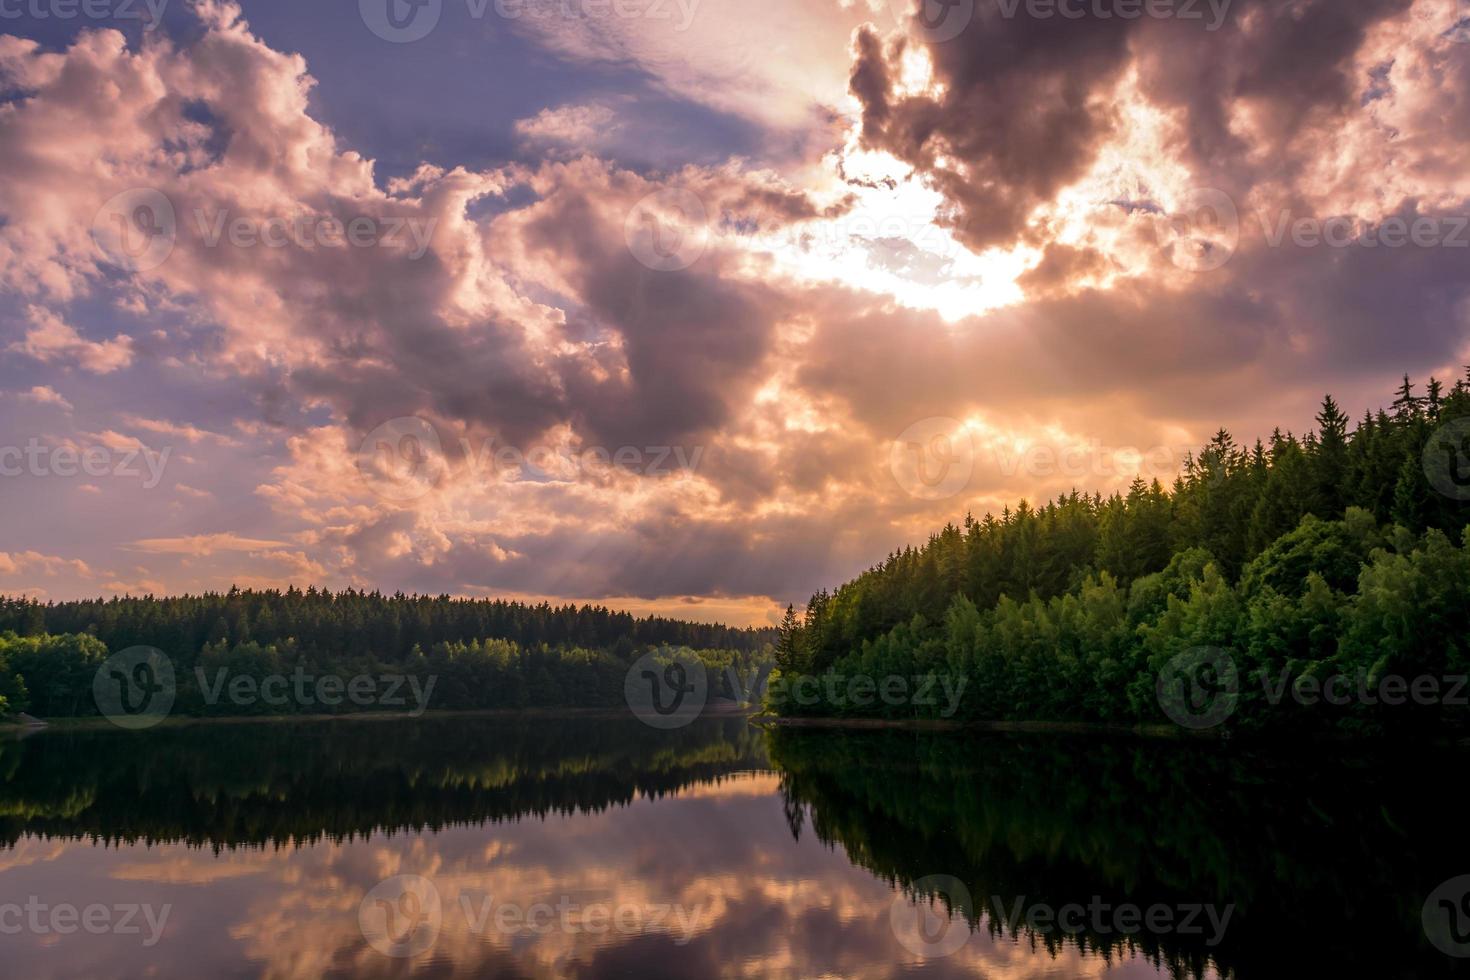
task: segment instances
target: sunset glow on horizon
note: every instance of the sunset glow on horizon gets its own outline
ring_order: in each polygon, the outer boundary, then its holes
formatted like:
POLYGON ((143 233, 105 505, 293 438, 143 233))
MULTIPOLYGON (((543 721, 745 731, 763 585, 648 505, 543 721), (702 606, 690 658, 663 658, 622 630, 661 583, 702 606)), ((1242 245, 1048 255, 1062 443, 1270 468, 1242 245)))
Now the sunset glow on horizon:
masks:
POLYGON ((1305 433, 1326 391, 1355 419, 1382 406, 1402 374, 1456 380, 1469 360, 1470 46, 1455 0, 1238 0, 1198 5, 1204 16, 1035 17, 1008 0, 939 6, 972 13, 955 37, 901 0, 711 0, 625 5, 431 3, 382 20, 382 5, 200 2, 139 5, 139 18, 0 19, 0 404, 10 432, 0 456, 9 518, 0 551, 0 593, 47 599, 297 585, 601 604, 641 614, 759 626, 947 523, 1071 492, 1124 492, 1136 478, 1168 484, 1221 426, 1246 446, 1283 423, 1305 433))

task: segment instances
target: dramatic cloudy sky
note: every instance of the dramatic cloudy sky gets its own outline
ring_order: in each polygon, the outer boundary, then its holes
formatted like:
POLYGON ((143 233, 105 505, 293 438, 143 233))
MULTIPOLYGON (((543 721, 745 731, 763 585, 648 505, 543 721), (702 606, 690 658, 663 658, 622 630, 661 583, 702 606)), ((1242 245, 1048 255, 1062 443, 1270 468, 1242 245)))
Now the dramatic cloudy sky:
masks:
POLYGON ((53 597, 293 583, 595 601, 704 619, 757 623, 949 520, 1068 490, 1124 487, 1139 473, 1171 480, 1184 452, 1224 424, 1243 440, 1306 425, 1328 389, 1355 415, 1382 402, 1400 374, 1457 376, 1470 356, 1470 3, 1454 0, 996 0, 634 0, 251 0, 0 0, 0 591, 53 597))

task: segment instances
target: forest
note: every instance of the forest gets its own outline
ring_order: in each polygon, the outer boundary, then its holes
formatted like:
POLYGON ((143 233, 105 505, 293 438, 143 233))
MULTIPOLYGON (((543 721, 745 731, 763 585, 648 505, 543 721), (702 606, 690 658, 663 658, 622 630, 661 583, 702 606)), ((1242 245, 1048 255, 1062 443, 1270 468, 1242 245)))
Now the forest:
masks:
MULTIPOLYGON (((0 714, 25 710, 45 718, 95 715, 92 682, 108 653, 143 644, 163 651, 176 667, 178 715, 282 713, 262 700, 227 705, 207 697, 209 676, 262 679, 298 671, 347 677, 388 672, 435 683, 432 708, 621 707, 629 666, 647 651, 698 659, 711 669, 713 697, 737 697, 730 680, 762 674, 774 662, 766 704, 773 713, 903 719, 938 717, 960 722, 1076 722, 1128 727, 1170 724, 1157 681, 1171 666, 1204 650, 1226 658, 1235 675, 1227 729, 1355 732, 1464 730, 1470 654, 1470 466, 1469 376, 1448 388, 1432 378, 1421 395, 1407 376, 1390 406, 1351 423, 1330 395, 1323 400, 1314 430, 1241 446, 1222 428, 1169 486, 1136 481, 1124 494, 1071 493, 1037 508, 1028 502, 945 527, 921 546, 905 548, 834 591, 813 595, 802 616, 792 607, 778 630, 739 629, 618 613, 605 608, 307 588, 41 603, 27 598, 0 599, 0 714), (781 697, 805 679, 816 693, 843 689, 827 679, 932 678, 938 674, 957 695, 948 701, 781 697), (1417 692, 1415 697, 1381 698, 1395 683, 1417 692)), ((296 704, 287 710, 321 712, 320 704, 296 704)))
POLYGON ((750 676, 770 662, 774 630, 741 629, 652 617, 641 618, 599 607, 348 591, 308 589, 244 590, 160 598, 150 596, 44 603, 25 598, 0 598, 0 714, 26 711, 45 719, 96 716, 92 681, 109 654, 137 646, 157 647, 172 663, 177 687, 173 715, 333 713, 362 707, 347 699, 334 707, 316 699, 279 704, 257 697, 244 704, 209 695, 212 677, 248 678, 258 685, 266 678, 301 673, 313 677, 405 677, 422 692, 433 678, 432 710, 546 707, 622 707, 625 677, 633 660, 652 649, 699 660, 711 669, 711 695, 732 697, 732 676, 750 676))
MULTIPOLYGON (((1323 399, 1314 432, 1280 432, 1244 447, 1222 428, 1186 465, 1171 487, 1137 481, 1126 492, 1105 496, 1075 491, 1037 508, 1027 503, 944 527, 920 547, 906 547, 839 588, 812 596, 803 616, 789 608, 777 641, 778 676, 789 691, 794 678, 960 675, 967 683, 957 718, 963 721, 1071 721, 1126 726, 1168 724, 1155 683, 1162 669, 1200 650, 1219 651, 1235 669, 1236 690, 1228 728, 1359 731, 1462 729, 1470 629, 1470 464, 1470 376, 1448 388, 1432 378, 1421 395, 1407 376, 1391 405, 1352 424, 1331 396, 1323 399), (1381 699, 1377 691, 1431 677, 1441 697, 1381 699), (1341 677, 1346 704, 1304 696, 1341 677)), ((797 704, 788 698, 772 707, 787 714, 926 717, 933 707, 820 700, 797 704)))

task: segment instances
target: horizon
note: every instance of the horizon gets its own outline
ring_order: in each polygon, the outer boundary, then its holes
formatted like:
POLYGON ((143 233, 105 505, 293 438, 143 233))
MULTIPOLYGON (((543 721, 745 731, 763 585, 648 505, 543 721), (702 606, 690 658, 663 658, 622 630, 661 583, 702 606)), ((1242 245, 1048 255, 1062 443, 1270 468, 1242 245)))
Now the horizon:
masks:
POLYGON ((591 5, 571 0, 304 9, 286 2, 159 2, 0 18, 0 407, 12 433, 0 447, 9 511, 0 592, 50 599, 290 585, 596 605, 693 621, 762 627, 952 521, 1065 494, 1123 492, 1136 476, 1168 484, 1220 427, 1246 446, 1279 429, 1305 433, 1326 392, 1356 421, 1387 404, 1402 375, 1454 383, 1470 358, 1468 135, 1470 16, 1455 0, 1376 0, 1355 5, 1238 0, 1119 13, 1105 1, 1058 15, 1036 0, 931 2, 915 20, 906 0, 591 5))

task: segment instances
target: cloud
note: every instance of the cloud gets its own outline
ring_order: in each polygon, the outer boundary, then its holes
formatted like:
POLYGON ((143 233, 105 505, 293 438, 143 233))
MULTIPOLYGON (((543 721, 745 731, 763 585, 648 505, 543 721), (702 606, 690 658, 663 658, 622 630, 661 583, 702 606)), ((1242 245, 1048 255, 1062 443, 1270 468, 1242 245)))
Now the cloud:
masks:
POLYGON ((85 579, 91 577, 92 573, 87 563, 79 559, 69 559, 40 553, 32 550, 21 552, 0 552, 0 574, 54 577, 64 575, 85 579))
POLYGON ((17 397, 23 400, 42 405, 50 405, 58 407, 68 413, 74 411, 74 406, 54 389, 45 385, 38 385, 25 392, 19 393, 17 397))
POLYGON ((192 443, 208 440, 224 446, 237 446, 241 443, 232 437, 219 433, 208 431, 186 423, 176 423, 165 420, 150 419, 135 415, 127 415, 123 420, 127 425, 147 431, 180 439, 192 443))
POLYGON ((92 374, 107 374, 129 366, 133 359, 133 343, 131 338, 121 335, 111 340, 96 342, 86 340, 52 311, 32 304, 27 312, 31 327, 26 330, 23 340, 10 344, 10 349, 47 363, 58 362, 73 364, 92 374))
POLYGON ((517 121, 514 128, 517 136, 527 143, 558 149, 572 148, 584 152, 606 145, 617 128, 615 112, 609 106, 596 104, 560 106, 554 109, 544 109, 533 117, 517 121))
POLYGON ((222 552, 263 552, 285 546, 284 542, 274 540, 245 538, 229 532, 178 537, 141 539, 133 542, 132 547, 147 553, 182 555, 197 557, 207 556, 222 552))
POLYGON ((636 64, 660 89, 757 120, 771 137, 817 117, 816 136, 778 169, 739 159, 633 168, 600 157, 637 102, 559 101, 519 124, 526 163, 429 166, 388 181, 323 118, 305 59, 269 48, 228 4, 203 4, 195 34, 128 45, 113 31, 84 31, 62 52, 8 39, 0 63, 22 92, 0 111, 0 282, 26 305, 29 327, 14 347, 38 361, 27 402, 58 405, 54 377, 77 367, 94 375, 76 438, 119 447, 157 436, 187 442, 212 491, 178 483, 179 496, 220 501, 192 525, 177 494, 141 500, 133 527, 97 529, 86 547, 146 553, 151 565, 113 580, 184 586, 290 582, 627 601, 675 612, 693 595, 719 614, 752 616, 841 580, 948 519, 1069 490, 1126 488, 1138 469, 1100 463, 1073 474, 1015 462, 1028 447, 1178 450, 1229 424, 1243 438, 1309 422, 1312 403, 1329 387, 1360 412, 1403 371, 1442 370, 1468 351, 1464 252, 1452 248, 1334 249, 1269 239, 1277 215, 1408 221, 1465 210, 1468 79, 1464 52, 1437 37, 1433 3, 1238 0, 1219 32, 1188 22, 1009 19, 991 2, 959 39, 927 46, 884 5, 758 5, 747 13, 698 10, 683 50, 663 30, 578 22, 554 37, 529 18, 511 28, 578 64, 636 64), (953 418, 976 438, 975 472, 960 493, 937 502, 907 493, 889 463, 899 434, 927 417, 953 418), (164 196, 177 219, 168 257, 150 268, 119 268, 91 240, 95 215, 115 195, 142 187, 164 196), (1219 267, 1193 271, 1177 230, 1194 190, 1217 189, 1238 211, 1240 230, 1219 267), (428 450, 368 435, 399 418, 418 418, 438 439, 428 450), (722 35, 768 45, 748 73, 726 74, 722 35), (427 460, 421 493, 406 496, 375 482, 427 460), (357 221, 371 234, 362 246, 323 233, 357 221))

